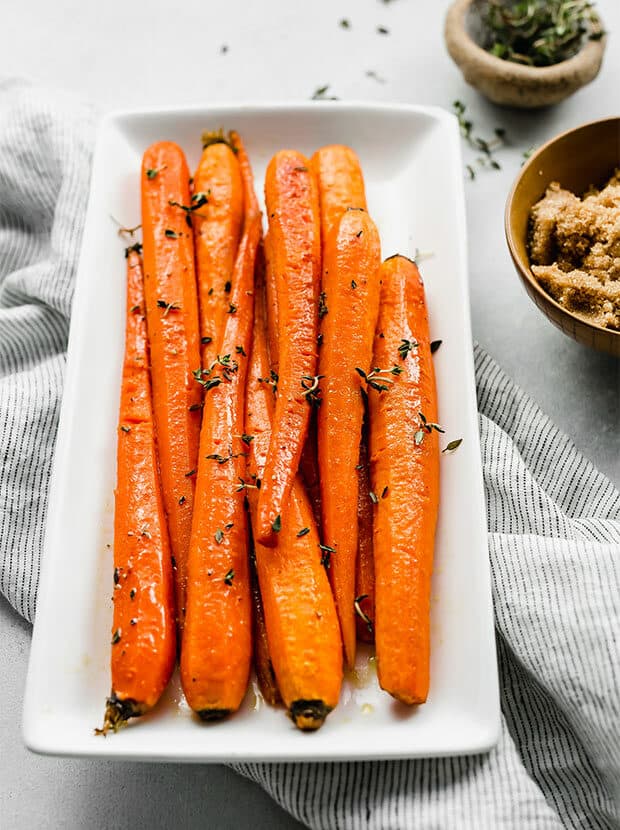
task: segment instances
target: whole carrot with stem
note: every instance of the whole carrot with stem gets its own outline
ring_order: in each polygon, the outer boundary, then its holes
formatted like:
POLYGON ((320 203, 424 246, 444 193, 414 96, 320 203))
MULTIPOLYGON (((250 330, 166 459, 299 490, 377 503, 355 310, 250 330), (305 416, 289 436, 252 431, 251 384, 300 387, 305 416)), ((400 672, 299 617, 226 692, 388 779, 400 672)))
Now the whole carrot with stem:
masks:
POLYGON ((355 580, 358 538, 358 475, 359 451, 364 411, 363 380, 370 372, 374 333, 379 307, 380 240, 376 227, 364 210, 347 210, 333 228, 324 248, 323 277, 322 285, 326 311, 321 324, 323 339, 319 362, 323 402, 318 411, 318 454, 320 474, 323 542, 335 549, 330 575, 341 627, 348 666, 354 666, 356 645, 355 604, 355 580))
POLYGON ((277 396, 270 444, 259 498, 256 536, 257 542, 273 546, 285 518, 282 514, 286 506, 307 433, 311 407, 311 394, 316 386, 319 283, 320 279, 320 227, 317 184, 307 159, 299 153, 291 150, 282 150, 273 157, 267 169, 265 185, 266 206, 269 218, 269 250, 277 286, 279 327, 277 396))
POLYGON ((311 166, 315 173, 319 184, 322 238, 323 246, 333 232, 333 228, 339 221, 343 212, 349 208, 367 209, 364 180, 358 157, 350 147, 337 144, 324 146, 314 153, 311 159, 311 166))
MULTIPOLYGON (((361 441, 358 468, 358 541, 356 571, 355 601, 357 638, 363 642, 374 642, 374 601, 375 587, 373 553, 373 503, 368 495, 371 491, 368 450, 368 413, 365 412, 361 441)), ((387 492, 383 491, 377 495, 378 500, 387 497, 387 492)))
POLYGON ((260 235, 260 218, 258 214, 244 230, 234 270, 231 304, 222 339, 222 352, 210 368, 202 371, 205 399, 202 423, 194 516, 188 562, 187 612, 181 652, 181 681, 187 701, 203 720, 217 720, 237 710, 246 691, 252 652, 252 610, 244 491, 238 484, 244 480, 247 445, 244 439, 244 393, 253 317, 253 288, 255 257, 260 235))
POLYGON ((168 522, 172 551, 176 565, 175 573, 178 626, 182 630, 187 577, 186 564, 190 538, 200 425, 201 390, 191 373, 200 366, 198 309, 194 260, 193 234, 188 212, 190 208, 189 174, 185 157, 181 149, 173 142, 158 142, 147 149, 143 157, 141 177, 144 277, 147 323, 151 354, 154 416, 164 501, 168 522))
POLYGON ((112 691, 107 701, 102 734, 119 729, 129 718, 145 714, 157 703, 173 672, 176 649, 174 593, 171 556, 156 452, 142 266, 140 245, 127 248, 127 301, 125 351, 122 376, 117 455, 117 485, 115 493, 114 579, 111 669, 112 691))
MULTIPOLYGON (((342 647, 336 610, 325 570, 329 554, 321 549, 312 510, 298 475, 292 485, 287 520, 278 535, 276 547, 268 548, 257 542, 255 549, 256 563, 264 612, 269 651, 281 696, 296 726, 304 731, 318 729, 338 701, 342 679, 342 647)), ((271 389, 260 379, 269 375, 269 365, 263 297, 259 291, 256 298, 255 325, 246 398, 246 432, 252 436, 248 466, 247 490, 253 527, 257 524, 259 484, 264 473, 275 407, 271 389)))
POLYGON ((439 427, 437 423, 437 400, 424 289, 416 264, 404 257, 396 256, 385 261, 381 267, 382 289, 373 364, 381 369, 393 383, 383 382, 375 371, 375 383, 389 388, 381 390, 369 384, 371 475, 373 490, 379 497, 374 508, 375 629, 379 681, 382 688, 404 703, 419 704, 426 700, 429 686, 430 640, 430 591, 439 496, 439 427), (398 367, 401 372, 390 374, 391 367, 398 367))
POLYGON ((209 367, 220 350, 220 340, 229 303, 235 258, 242 230, 244 205, 242 177, 236 154, 226 141, 211 142, 206 135, 206 145, 195 173, 193 183, 194 191, 191 202, 195 241, 196 265, 200 318, 200 332, 202 348, 202 366, 209 367))

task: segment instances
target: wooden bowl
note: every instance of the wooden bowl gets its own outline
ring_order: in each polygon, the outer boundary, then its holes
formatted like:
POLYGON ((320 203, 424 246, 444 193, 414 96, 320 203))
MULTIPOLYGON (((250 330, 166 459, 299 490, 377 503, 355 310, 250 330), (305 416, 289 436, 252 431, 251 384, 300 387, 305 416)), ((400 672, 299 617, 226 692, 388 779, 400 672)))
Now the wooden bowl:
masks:
POLYGON ((547 294, 531 272, 528 251, 528 232, 530 209, 544 194, 549 184, 554 181, 577 194, 583 194, 591 185, 603 186, 620 165, 620 116, 592 122, 566 132, 552 139, 535 152, 523 166, 508 197, 505 214, 505 229, 508 246, 517 271, 529 296, 550 321, 566 334, 582 344, 620 357, 620 333, 588 322, 568 311, 547 294))
MULTIPOLYGON (((548 67, 535 67, 523 65, 494 56, 480 46, 475 39, 475 28, 469 12, 473 0, 455 0, 447 13, 445 25, 445 40, 449 53, 461 70, 466 81, 494 103, 526 109, 544 107, 558 103, 595 78, 599 73, 605 48, 605 37, 595 40, 586 40, 578 53, 574 57, 548 67)), ((603 27, 600 19, 592 31, 603 32, 603 27)))

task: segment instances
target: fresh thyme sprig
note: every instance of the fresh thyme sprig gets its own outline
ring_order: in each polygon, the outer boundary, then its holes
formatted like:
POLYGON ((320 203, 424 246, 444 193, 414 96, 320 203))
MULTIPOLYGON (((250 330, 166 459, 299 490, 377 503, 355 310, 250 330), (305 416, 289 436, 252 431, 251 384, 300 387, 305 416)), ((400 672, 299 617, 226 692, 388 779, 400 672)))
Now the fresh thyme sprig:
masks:
POLYGON ((319 386, 319 382, 325 376, 321 375, 312 376, 307 375, 302 376, 301 385, 303 390, 302 395, 312 406, 319 407, 322 401, 321 396, 321 390, 319 386))
POLYGON ((258 382, 271 386, 274 396, 277 392, 277 388, 279 378, 277 373, 271 369, 269 377, 261 377, 257 378, 258 382))
POLYGON ((367 373, 359 367, 355 367, 355 370, 371 388, 379 392, 388 391, 391 385, 394 381, 390 375, 400 375, 403 371, 401 367, 395 365, 388 369, 382 369, 378 367, 373 368, 371 372, 367 373))
POLYGON ((420 418, 419 428, 414 435, 414 442, 416 446, 420 446, 423 442, 427 434, 430 434, 434 430, 440 433, 445 433, 445 430, 438 424, 428 421, 424 413, 418 412, 419 420, 420 418))

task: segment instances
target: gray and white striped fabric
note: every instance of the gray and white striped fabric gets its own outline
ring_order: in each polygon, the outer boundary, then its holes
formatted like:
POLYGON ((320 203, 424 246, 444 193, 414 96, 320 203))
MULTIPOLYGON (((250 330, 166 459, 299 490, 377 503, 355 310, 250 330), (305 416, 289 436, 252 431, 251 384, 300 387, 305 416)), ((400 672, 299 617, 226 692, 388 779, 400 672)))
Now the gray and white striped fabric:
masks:
MULTIPOLYGON (((491 753, 474 757, 400 762, 284 765, 238 764, 234 769, 258 782, 288 811, 312 828, 459 828, 481 830, 496 828, 613 828, 619 826, 620 762, 620 685, 618 676, 620 496, 481 349, 475 351, 504 725, 499 744, 491 753)), ((18 612, 33 621, 48 484, 58 415, 74 274, 87 193, 94 114, 65 97, 6 81, 0 84, 0 589, 18 612)))

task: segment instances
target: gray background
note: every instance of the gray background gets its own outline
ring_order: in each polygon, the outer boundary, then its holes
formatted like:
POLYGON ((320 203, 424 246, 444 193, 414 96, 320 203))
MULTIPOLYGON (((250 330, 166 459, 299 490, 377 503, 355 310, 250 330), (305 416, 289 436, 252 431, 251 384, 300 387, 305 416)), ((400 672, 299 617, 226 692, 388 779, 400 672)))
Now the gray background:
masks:
MULTIPOLYGON (((46 84, 71 89, 103 110, 128 107, 233 101, 307 99, 317 87, 330 83, 331 92, 340 97, 450 106, 457 97, 466 103, 478 133, 489 138, 497 125, 506 128, 509 145, 497 154, 503 170, 483 172, 466 185, 474 336, 572 439, 593 463, 617 481, 620 473, 618 434, 619 362, 581 347, 552 327, 527 298, 509 260, 503 233, 503 209, 509 187, 521 164, 523 151, 568 128, 591 119, 618 114, 620 6, 613 0, 597 3, 611 36, 601 76, 589 87, 553 109, 535 113, 505 111, 492 106, 467 87, 445 51, 441 35, 447 1, 314 0, 312 5, 294 0, 243 4, 190 0, 179 3, 109 0, 105 4, 71 0, 15 2, 4 4, 0 40, 0 74, 27 76, 46 84), (386 83, 365 76, 368 69, 377 72, 386 83), (376 33, 378 24, 391 30, 388 36, 376 33), (351 20, 347 30, 337 24, 342 17, 351 20)), ((298 826, 260 790, 223 767, 131 764, 48 759, 31 755, 22 746, 19 724, 31 629, 0 599, 0 765, 0 814, 5 828, 199 828, 292 828, 298 826)), ((474 156, 465 148, 466 162, 474 156)))

